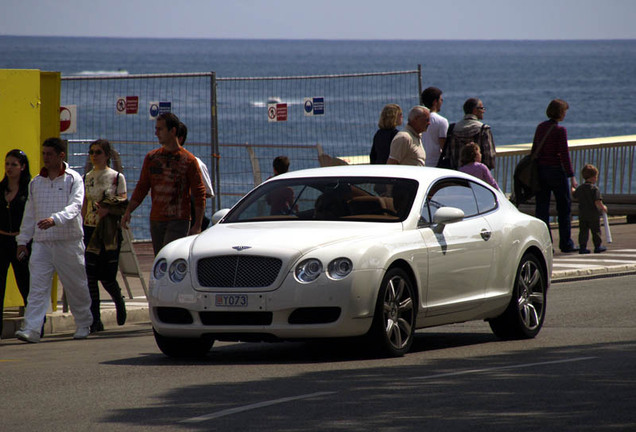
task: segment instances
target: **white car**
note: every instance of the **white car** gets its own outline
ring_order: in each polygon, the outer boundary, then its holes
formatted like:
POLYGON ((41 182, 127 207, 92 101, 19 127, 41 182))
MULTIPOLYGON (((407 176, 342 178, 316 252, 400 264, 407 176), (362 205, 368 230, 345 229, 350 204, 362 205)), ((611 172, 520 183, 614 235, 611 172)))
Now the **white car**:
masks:
POLYGON ((157 344, 164 354, 174 357, 205 355, 216 341, 261 341, 364 336, 365 343, 386 355, 399 356, 409 351, 416 329, 471 320, 487 320, 495 334, 504 338, 530 338, 537 335, 544 322, 553 251, 549 231, 543 222, 518 211, 500 191, 469 175, 453 170, 389 165, 364 165, 323 168, 292 172, 272 178, 251 191, 230 210, 220 210, 214 217, 221 220, 203 233, 171 242, 159 252, 153 265, 149 293, 150 314, 157 344))

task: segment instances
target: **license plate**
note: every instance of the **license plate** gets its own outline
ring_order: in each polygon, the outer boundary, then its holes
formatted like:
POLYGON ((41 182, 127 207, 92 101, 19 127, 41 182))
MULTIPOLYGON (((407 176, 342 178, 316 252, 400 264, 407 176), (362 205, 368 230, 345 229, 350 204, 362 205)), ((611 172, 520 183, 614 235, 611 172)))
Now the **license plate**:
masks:
POLYGON ((248 295, 218 294, 215 297, 215 306, 220 307, 248 307, 248 295))

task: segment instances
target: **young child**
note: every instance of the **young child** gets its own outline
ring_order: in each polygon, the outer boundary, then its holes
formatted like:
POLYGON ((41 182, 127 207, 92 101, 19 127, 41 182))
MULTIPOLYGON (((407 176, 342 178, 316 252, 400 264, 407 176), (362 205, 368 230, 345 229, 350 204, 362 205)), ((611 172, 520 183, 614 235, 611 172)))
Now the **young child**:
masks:
POLYGON ((587 164, 581 169, 581 174, 585 182, 577 187, 573 195, 578 200, 579 216, 579 234, 578 238, 580 247, 579 254, 589 254, 590 250, 586 248, 589 234, 588 231, 592 233, 592 239, 594 246, 594 253, 600 253, 606 251, 606 247, 602 246, 602 240, 600 232, 600 223, 599 219, 602 213, 607 213, 607 207, 603 204, 600 191, 596 184, 598 180, 598 170, 593 164, 587 164))
POLYGON ((494 187, 494 188, 499 189, 498 185, 487 166, 480 162, 482 158, 479 146, 473 142, 469 142, 463 146, 460 152, 460 166, 459 171, 469 174, 482 180, 494 187))

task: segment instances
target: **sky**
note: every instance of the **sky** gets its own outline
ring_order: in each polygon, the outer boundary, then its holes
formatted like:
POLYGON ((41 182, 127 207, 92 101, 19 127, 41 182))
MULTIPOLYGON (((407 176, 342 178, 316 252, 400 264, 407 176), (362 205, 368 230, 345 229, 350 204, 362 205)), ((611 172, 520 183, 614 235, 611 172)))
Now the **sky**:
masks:
POLYGON ((0 0, 0 35, 70 36, 171 38, 228 39, 391 39, 439 40, 448 39, 474 40, 513 39, 636 39, 636 0, 330 0, 100 0, 0 0))

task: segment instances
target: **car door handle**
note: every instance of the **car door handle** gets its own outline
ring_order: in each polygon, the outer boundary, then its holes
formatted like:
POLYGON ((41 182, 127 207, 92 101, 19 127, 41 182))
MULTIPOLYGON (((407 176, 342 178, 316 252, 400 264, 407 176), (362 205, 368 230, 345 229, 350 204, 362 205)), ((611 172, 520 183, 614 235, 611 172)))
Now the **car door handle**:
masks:
POLYGON ((488 241, 490 238, 492 234, 492 232, 485 229, 482 229, 481 233, 480 234, 482 238, 484 241, 488 241))

